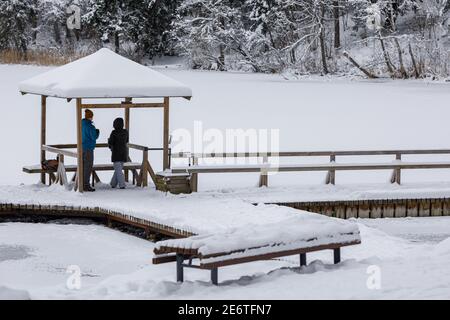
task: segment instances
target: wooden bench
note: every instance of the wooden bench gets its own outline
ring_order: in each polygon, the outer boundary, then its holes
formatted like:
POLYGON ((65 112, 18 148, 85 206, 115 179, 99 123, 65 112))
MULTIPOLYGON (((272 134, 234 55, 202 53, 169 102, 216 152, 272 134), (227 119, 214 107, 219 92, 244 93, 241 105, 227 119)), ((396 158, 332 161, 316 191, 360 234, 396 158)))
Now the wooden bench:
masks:
MULTIPOLYGON (((41 165, 33 165, 31 166, 27 166, 23 167, 23 172, 30 174, 42 173, 49 174, 50 178, 49 183, 58 182, 58 177, 56 176, 57 170, 44 170, 41 165)), ((114 169, 112 162, 111 164, 94 164, 92 174, 92 184, 94 187, 94 184, 100 182, 100 180, 96 172, 99 171, 113 171, 114 169)), ((141 163, 131 162, 127 162, 129 163, 124 163, 124 170, 131 170, 133 174, 134 179, 136 179, 135 175, 136 175, 137 170, 141 169, 142 165, 141 163)), ((65 172, 75 172, 76 174, 77 169, 77 165, 64 165, 65 172)), ((75 182, 75 174, 71 180, 75 182)))
MULTIPOLYGON (((34 165, 30 166, 27 166, 23 167, 23 172, 31 174, 40 173, 54 173, 57 171, 55 170, 43 170, 41 166, 42 165, 34 165)), ((113 164, 112 163, 110 164, 94 164, 93 169, 93 171, 109 171, 114 170, 113 164)), ((141 163, 133 162, 127 162, 129 163, 124 163, 124 169, 132 170, 136 170, 140 169, 142 165, 141 163)), ((65 165, 65 168, 67 172, 76 172, 77 170, 77 166, 75 165, 65 165)))
MULTIPOLYGON (((59 183, 68 189, 72 189, 67 180, 66 172, 76 172, 72 179, 75 183, 75 190, 77 190, 77 181, 76 177, 77 171, 77 165, 66 165, 64 162, 65 157, 79 158, 78 157, 77 153, 66 149, 76 148, 76 144, 65 144, 61 145, 42 145, 41 149, 44 153, 47 152, 53 153, 57 155, 58 163, 58 168, 54 170, 44 170, 41 165, 23 166, 23 172, 31 174, 37 173, 41 174, 41 180, 45 184, 45 174, 49 174, 49 184, 55 183, 59 183)), ((148 160, 148 152, 151 150, 159 150, 159 148, 149 148, 144 146, 128 143, 128 147, 134 149, 139 150, 143 152, 143 159, 141 163, 134 162, 128 157, 128 162, 124 163, 125 179, 128 182, 128 171, 131 171, 133 176, 133 184, 135 183, 139 186, 145 187, 148 186, 148 173, 156 185, 156 176, 148 160)), ((92 172, 92 186, 97 182, 101 182, 96 172, 99 171, 113 171, 114 167, 112 163, 107 164, 94 164, 92 172)), ((106 148, 109 144, 97 144, 96 147, 101 148, 106 148)))
POLYGON ((268 163, 259 164, 237 165, 193 165, 186 167, 176 167, 172 169, 172 173, 179 173, 184 172, 193 175, 192 182, 192 191, 197 191, 198 177, 196 176, 200 173, 260 173, 260 177, 259 186, 268 186, 268 172, 304 172, 323 171, 328 172, 327 179, 327 184, 330 183, 334 184, 334 176, 336 171, 378 170, 394 170, 391 180, 392 183, 396 182, 400 184, 400 170, 405 169, 450 169, 450 161, 442 162, 414 162, 394 161, 392 162, 368 163, 334 163, 334 162, 322 164, 286 164, 272 165, 268 163))
MULTIPOLYGON (((306 253, 322 250, 333 250, 335 265, 341 261, 341 248, 345 246, 355 245, 361 243, 359 234, 346 234, 346 241, 336 242, 322 243, 310 246, 306 245, 279 245, 267 244, 261 247, 243 248, 226 252, 210 252, 207 254, 202 254, 198 248, 192 248, 192 242, 183 246, 183 239, 164 241, 165 244, 159 246, 154 249, 155 256, 152 260, 153 264, 159 264, 172 262, 176 262, 176 268, 177 282, 184 282, 184 268, 193 268, 206 270, 210 270, 211 274, 211 281, 214 285, 218 285, 218 268, 233 265, 263 260, 268 260, 286 256, 299 255, 300 266, 306 266, 307 262, 306 253), (198 259, 199 264, 193 264, 193 259, 198 259), (171 241, 176 241, 177 245, 170 245, 171 241)), ((188 241, 196 236, 185 239, 188 241)), ((217 238, 217 235, 210 235, 213 237, 217 238)), ((313 241, 318 239, 310 239, 313 241)), ((202 241, 206 240, 203 237, 202 241)))

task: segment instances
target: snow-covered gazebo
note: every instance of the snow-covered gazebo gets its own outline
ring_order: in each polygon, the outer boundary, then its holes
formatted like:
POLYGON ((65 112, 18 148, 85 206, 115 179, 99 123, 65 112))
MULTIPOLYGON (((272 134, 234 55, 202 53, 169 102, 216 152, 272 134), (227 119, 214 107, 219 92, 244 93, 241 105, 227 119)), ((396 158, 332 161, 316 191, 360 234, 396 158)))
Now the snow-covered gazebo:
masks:
MULTIPOLYGON (((108 49, 104 48, 90 55, 65 65, 36 76, 19 84, 19 89, 22 94, 35 94, 41 96, 41 161, 45 161, 46 147, 46 101, 47 97, 65 98, 69 103, 72 99, 76 99, 77 143, 77 183, 79 192, 83 192, 82 160, 82 137, 81 130, 82 110, 87 108, 91 109, 102 108, 123 108, 125 112, 125 127, 129 129, 130 108, 162 108, 164 113, 163 122, 163 170, 168 169, 170 165, 169 152, 169 97, 182 97, 189 100, 192 95, 192 91, 189 87, 156 71, 121 56, 108 49), (83 99, 98 99, 101 98, 121 98, 126 99, 120 103, 83 103, 83 99), (133 98, 163 98, 163 102, 133 103, 133 98)), ((41 173, 41 181, 45 184, 45 173, 41 173)))

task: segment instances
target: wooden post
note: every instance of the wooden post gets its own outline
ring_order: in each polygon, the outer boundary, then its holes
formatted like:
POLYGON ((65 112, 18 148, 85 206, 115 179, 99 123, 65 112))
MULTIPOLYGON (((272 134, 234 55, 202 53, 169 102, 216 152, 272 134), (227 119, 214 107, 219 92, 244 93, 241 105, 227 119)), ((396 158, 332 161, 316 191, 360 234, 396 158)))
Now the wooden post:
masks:
POLYGON ((334 250, 333 248, 334 264, 336 264, 340 263, 341 259, 341 253, 340 248, 335 248, 334 250))
MULTIPOLYGON (((46 144, 46 96, 42 95, 41 98, 41 136, 40 140, 41 152, 40 159, 41 163, 46 160, 46 154, 45 150, 42 150, 42 146, 46 144)), ((41 173, 41 183, 45 185, 46 182, 46 178, 45 173, 41 173)))
POLYGON ((81 98, 77 98, 76 100, 77 108, 76 116, 77 124, 77 170, 78 186, 78 190, 81 194, 84 190, 84 186, 83 167, 83 163, 82 140, 82 102, 81 98))
POLYGON ((183 265, 184 259, 183 255, 179 254, 176 254, 176 266, 177 282, 183 282, 184 280, 183 269, 183 265))
POLYGON ((143 160, 141 170, 141 186, 143 187, 147 187, 148 185, 148 171, 147 164, 149 163, 148 160, 148 150, 144 150, 143 153, 143 160))
MULTIPOLYGON (((391 183, 396 183, 400 185, 401 183, 401 169, 394 169, 391 176, 391 183)), ((401 161, 401 154, 399 153, 396 154, 396 159, 397 161, 401 161)))
MULTIPOLYGON (((190 182, 191 184, 191 192, 197 192, 198 190, 198 173, 192 173, 190 182)), ((192 159, 193 159, 193 166, 198 165, 198 158, 194 155, 192 159)))
POLYGON ((63 176, 62 167, 64 167, 64 155, 62 154, 58 154, 58 178, 61 186, 62 185, 66 185, 67 181, 65 181, 63 176))
MULTIPOLYGON (((399 185, 401 184, 401 169, 396 169, 396 178, 395 182, 399 185)), ((396 159, 397 161, 401 161, 401 154, 396 154, 396 159)))
POLYGON ((217 286, 218 284, 218 268, 214 268, 212 269, 211 270, 211 280, 212 284, 217 286))
POLYGON ((164 101, 164 108, 163 129, 163 170, 168 169, 169 169, 169 98, 165 96, 164 101))
POLYGON ((301 253, 300 256, 300 266, 306 266, 307 264, 307 260, 306 253, 301 253))
MULTIPOLYGON (((259 187, 265 186, 266 188, 268 185, 268 172, 266 169, 262 169, 260 173, 260 176, 259 187)), ((265 156, 263 156, 263 164, 268 164, 268 159, 267 155, 265 156)))
MULTIPOLYGON (((125 108, 124 113, 125 111, 125 116, 124 114, 125 120, 125 128, 129 133, 130 131, 130 108, 125 108)), ((124 170, 125 181, 128 182, 129 182, 129 170, 124 170)), ((132 102, 132 98, 125 98, 125 102, 130 103, 132 102)))
MULTIPOLYGON (((335 185, 335 170, 331 170, 327 172, 326 184, 330 184, 335 185)), ((331 156, 330 154, 330 163, 335 163, 336 159, 336 157, 333 153, 331 156)))

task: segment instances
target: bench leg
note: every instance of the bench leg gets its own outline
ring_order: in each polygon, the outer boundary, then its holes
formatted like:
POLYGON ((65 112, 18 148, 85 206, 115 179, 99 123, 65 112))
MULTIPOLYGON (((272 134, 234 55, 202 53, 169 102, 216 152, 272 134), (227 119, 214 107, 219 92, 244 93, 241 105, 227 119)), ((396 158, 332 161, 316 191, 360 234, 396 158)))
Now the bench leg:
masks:
POLYGON ((337 249, 333 249, 334 257, 334 264, 336 264, 340 263, 341 259, 341 252, 340 248, 335 248, 337 249))
POLYGON ((215 268, 211 269, 211 281, 213 285, 218 285, 218 268, 215 268))
POLYGON ((177 282, 182 282, 184 281, 183 266, 184 259, 183 255, 179 254, 176 254, 176 266, 177 278, 177 282))
POLYGON ((307 264, 307 260, 306 253, 301 253, 300 256, 300 266, 306 266, 307 264))

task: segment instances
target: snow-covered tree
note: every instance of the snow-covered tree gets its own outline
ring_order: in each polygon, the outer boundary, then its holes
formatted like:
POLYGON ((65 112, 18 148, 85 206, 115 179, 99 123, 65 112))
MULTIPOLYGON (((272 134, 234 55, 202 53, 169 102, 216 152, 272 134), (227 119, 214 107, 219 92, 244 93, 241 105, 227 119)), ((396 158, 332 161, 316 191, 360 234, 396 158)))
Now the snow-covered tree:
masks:
POLYGON ((227 0, 220 1, 216 0, 184 0, 177 9, 176 18, 173 25, 172 39, 176 49, 189 56, 191 63, 194 68, 204 67, 222 70, 226 70, 225 61, 225 56, 226 52, 230 52, 230 47, 236 39, 230 38, 234 31, 242 28, 242 13, 240 9, 239 1, 227 0))
POLYGON ((175 16, 175 12, 178 5, 179 0, 145 0, 141 1, 130 1, 126 8, 128 9, 124 20, 124 31, 129 41, 135 45, 135 51, 142 55, 146 55, 151 58, 155 56, 169 53, 169 39, 171 24, 175 16))
POLYGON ((28 48, 28 46, 32 38, 31 18, 36 16, 36 1, 32 0, 2 0, 0 3, 0 49, 13 48, 17 50, 24 55, 26 55, 28 48))

